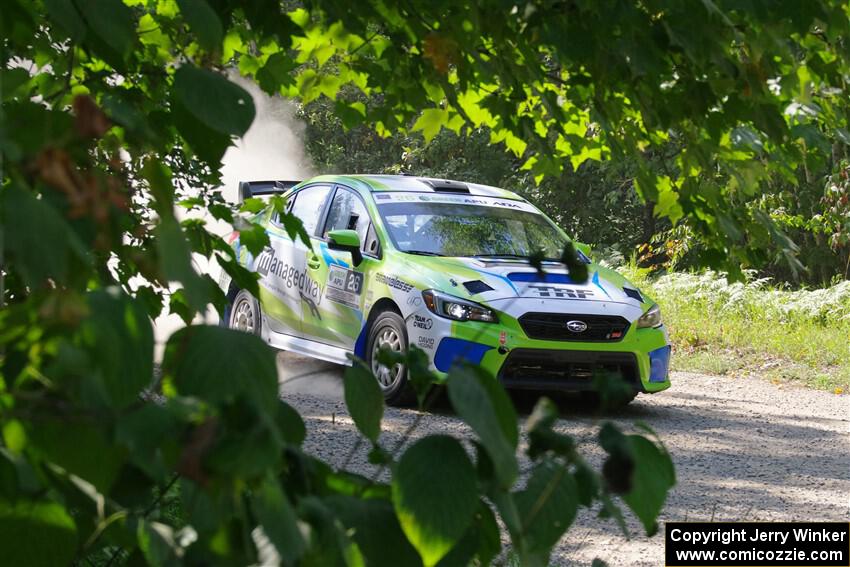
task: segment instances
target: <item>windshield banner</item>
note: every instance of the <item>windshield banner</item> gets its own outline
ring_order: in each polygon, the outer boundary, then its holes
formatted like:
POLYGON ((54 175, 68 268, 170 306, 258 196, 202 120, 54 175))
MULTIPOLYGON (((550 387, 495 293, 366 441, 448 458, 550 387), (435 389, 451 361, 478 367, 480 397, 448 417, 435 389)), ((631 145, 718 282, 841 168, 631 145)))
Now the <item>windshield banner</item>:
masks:
POLYGON ((502 208, 524 211, 534 213, 540 213, 535 207, 528 203, 520 201, 500 198, 469 195, 401 192, 382 192, 373 194, 377 204, 392 203, 440 203, 502 208))

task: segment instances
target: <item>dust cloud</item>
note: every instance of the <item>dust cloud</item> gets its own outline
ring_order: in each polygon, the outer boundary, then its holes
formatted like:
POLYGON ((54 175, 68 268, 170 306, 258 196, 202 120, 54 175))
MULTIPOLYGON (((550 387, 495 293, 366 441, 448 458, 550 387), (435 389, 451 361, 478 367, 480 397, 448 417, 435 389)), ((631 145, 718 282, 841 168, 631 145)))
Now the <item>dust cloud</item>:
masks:
MULTIPOLYGON (((271 97, 260 90, 254 82, 231 73, 229 79, 239 85, 251 94, 256 110, 256 116, 248 132, 227 151, 223 159, 221 191, 224 198, 232 203, 238 203, 238 182, 251 180, 302 180, 314 175, 312 165, 306 153, 303 142, 305 125, 295 117, 295 104, 278 96, 271 97)), ((165 342, 172 333, 183 326, 182 320, 176 315, 163 315, 154 321, 157 360, 161 359, 165 342)), ((192 261, 198 273, 208 273, 217 281, 221 268, 214 262, 195 254, 192 261)), ((232 229, 229 224, 214 219, 206 213, 200 216, 206 220, 208 229, 215 234, 224 235, 232 229)), ((207 313, 196 318, 196 322, 218 323, 218 314, 211 308, 207 313)))

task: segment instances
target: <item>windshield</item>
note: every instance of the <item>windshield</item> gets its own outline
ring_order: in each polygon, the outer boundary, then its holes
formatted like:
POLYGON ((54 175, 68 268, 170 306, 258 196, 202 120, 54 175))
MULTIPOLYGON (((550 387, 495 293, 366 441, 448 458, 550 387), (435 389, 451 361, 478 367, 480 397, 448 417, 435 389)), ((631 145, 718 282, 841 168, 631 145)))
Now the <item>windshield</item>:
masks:
MULTIPOLYGON (((546 259, 559 259, 567 241, 550 221, 540 214, 529 210, 520 210, 499 206, 471 205, 452 203, 422 202, 384 203, 378 207, 387 228, 396 247, 403 252, 456 257, 479 256, 529 257, 534 251, 542 251, 546 259)), ((526 203, 517 203, 525 208, 531 208, 526 203)))

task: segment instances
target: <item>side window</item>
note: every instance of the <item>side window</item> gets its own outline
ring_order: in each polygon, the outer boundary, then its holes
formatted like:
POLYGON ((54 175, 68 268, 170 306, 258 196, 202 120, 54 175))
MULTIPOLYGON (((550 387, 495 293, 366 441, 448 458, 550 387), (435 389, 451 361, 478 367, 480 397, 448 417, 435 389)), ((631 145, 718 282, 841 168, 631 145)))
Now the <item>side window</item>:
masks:
POLYGON ((364 250, 369 251, 365 246, 371 223, 370 218, 364 204, 353 192, 340 188, 336 193, 330 209, 324 232, 326 238, 329 231, 336 230, 349 229, 357 232, 364 250))
POLYGON ((363 252, 369 255, 378 256, 380 249, 380 243, 375 229, 374 224, 370 223, 368 232, 367 233, 367 237, 364 243, 363 252))
POLYGON ((330 186, 312 186, 298 191, 294 198, 294 202, 291 206, 291 212, 297 217, 302 220, 305 230, 310 236, 314 236, 330 190, 330 186))

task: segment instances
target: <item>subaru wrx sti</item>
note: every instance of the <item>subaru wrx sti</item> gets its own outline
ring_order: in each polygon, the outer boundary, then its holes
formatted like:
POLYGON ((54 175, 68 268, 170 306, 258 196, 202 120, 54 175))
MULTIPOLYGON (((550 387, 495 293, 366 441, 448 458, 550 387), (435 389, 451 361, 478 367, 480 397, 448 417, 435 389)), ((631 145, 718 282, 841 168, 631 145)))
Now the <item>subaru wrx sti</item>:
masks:
POLYGON ((241 264, 259 275, 259 298, 239 289, 225 273, 219 281, 229 300, 224 321, 229 326, 259 335, 272 347, 342 364, 351 364, 351 355, 361 358, 371 367, 389 404, 409 403, 412 394, 404 364, 388 368, 377 361, 381 347, 405 353, 412 345, 425 352, 434 371, 444 374, 461 359, 482 367, 508 388, 593 392, 598 373, 616 373, 630 386, 631 396, 668 389, 670 346, 658 305, 616 271, 596 265, 581 251, 580 258, 588 264, 588 281, 575 281, 559 259, 569 237, 529 201, 510 191, 471 183, 406 176, 354 175, 350 176, 321 176, 302 182, 241 182, 240 195, 244 198, 278 193, 286 198, 286 210, 301 219, 312 245, 289 237, 272 206, 258 213, 255 220, 266 228, 271 245, 254 257, 241 245, 236 232, 232 243, 241 264), (532 265, 532 256, 543 252, 542 272, 532 265))

